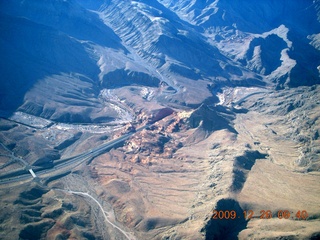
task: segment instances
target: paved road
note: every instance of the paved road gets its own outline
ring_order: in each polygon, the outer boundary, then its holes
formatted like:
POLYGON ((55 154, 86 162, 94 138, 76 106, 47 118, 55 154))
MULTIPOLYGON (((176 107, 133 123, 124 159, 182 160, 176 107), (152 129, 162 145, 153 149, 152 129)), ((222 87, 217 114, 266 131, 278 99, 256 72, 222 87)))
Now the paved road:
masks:
POLYGON ((150 124, 148 124, 138 129, 134 132, 130 132, 116 139, 110 141, 88 150, 76 156, 70 158, 64 159, 59 160, 54 162, 54 167, 49 169, 37 169, 31 166, 26 168, 26 171, 22 172, 19 170, 15 172, 8 173, 8 175, 4 175, 0 176, 0 185, 12 183, 21 181, 32 180, 33 176, 29 170, 32 168, 34 173, 40 180, 42 176, 46 175, 46 177, 53 177, 60 174, 64 171, 66 172, 80 164, 91 159, 100 155, 110 149, 123 142, 129 138, 137 132, 141 131, 146 128, 150 126, 150 124))

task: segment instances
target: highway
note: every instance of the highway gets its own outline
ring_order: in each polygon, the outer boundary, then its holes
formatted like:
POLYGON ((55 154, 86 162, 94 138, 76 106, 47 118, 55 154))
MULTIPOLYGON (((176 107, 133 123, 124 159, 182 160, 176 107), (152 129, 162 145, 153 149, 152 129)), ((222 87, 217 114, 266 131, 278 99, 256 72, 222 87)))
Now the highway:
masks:
MULTIPOLYGON (((69 158, 59 160, 54 163, 54 167, 49 169, 45 169, 41 170, 29 165, 26 161, 19 157, 17 157, 11 152, 11 155, 5 155, 11 158, 11 161, 16 161, 21 162, 24 167, 24 170, 21 175, 22 168, 16 171, 16 177, 13 172, 9 173, 9 177, 6 178, 3 174, 0 180, 0 185, 10 184, 11 183, 15 183, 20 184, 19 182, 29 181, 34 180, 42 184, 49 178, 53 178, 57 176, 61 176, 65 173, 71 172, 69 171, 79 165, 98 156, 123 142, 128 139, 136 133, 150 126, 152 124, 148 124, 138 129, 134 132, 129 132, 118 138, 102 144, 96 147, 90 149, 76 156, 69 158)), ((126 231, 120 227, 116 225, 116 220, 112 221, 108 213, 106 213, 99 201, 91 195, 89 193, 72 191, 71 190, 55 189, 73 194, 78 195, 89 198, 95 202, 103 215, 105 223, 108 224, 119 232, 119 234, 123 235, 123 239, 134 240, 136 239, 132 233, 126 231)), ((10 150, 3 146, 6 149, 10 152, 10 150)))
POLYGON ((53 177, 56 175, 60 175, 64 172, 68 172, 73 168, 84 162, 92 159, 98 156, 123 142, 132 136, 137 132, 141 131, 146 128, 152 124, 148 124, 139 128, 134 132, 130 132, 118 138, 102 144, 98 146, 88 150, 73 157, 64 159, 61 159, 54 162, 54 167, 47 169, 41 169, 28 165, 23 159, 14 157, 15 159, 20 161, 24 163, 25 167, 25 171, 21 172, 21 169, 14 172, 14 171, 7 174, 0 175, 0 185, 30 180, 34 179, 41 179, 44 177, 48 178, 49 177, 53 177))

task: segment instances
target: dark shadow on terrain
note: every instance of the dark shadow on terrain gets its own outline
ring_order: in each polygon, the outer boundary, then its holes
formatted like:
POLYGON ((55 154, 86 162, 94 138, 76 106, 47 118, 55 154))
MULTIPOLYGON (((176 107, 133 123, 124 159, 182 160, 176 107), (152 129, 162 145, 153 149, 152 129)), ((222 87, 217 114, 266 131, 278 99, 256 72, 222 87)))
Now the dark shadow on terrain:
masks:
POLYGON ((21 211, 19 220, 23 227, 20 232, 19 239, 41 239, 41 238, 53 224, 53 221, 47 219, 43 222, 42 212, 41 210, 44 206, 41 201, 42 196, 48 192, 49 190, 42 187, 33 183, 31 184, 34 186, 27 186, 28 189, 19 194, 19 196, 14 202, 14 206, 21 211))
POLYGON ((40 198, 41 196, 49 191, 48 189, 45 189, 39 186, 35 186, 33 187, 29 190, 27 190, 21 193, 20 196, 21 199, 32 200, 34 200, 40 198))
POLYGON ((88 41, 104 46, 121 50, 127 53, 127 50, 122 46, 120 38, 116 35, 112 29, 105 25, 98 15, 84 8, 75 1, 42 1, 38 2, 32 1, 16 1, 6 1, 1 4, 0 11, 12 16, 23 17, 41 25, 50 27, 76 39, 88 41))
POLYGON ((223 88, 227 87, 231 88, 240 87, 254 87, 252 86, 260 87, 264 87, 267 85, 266 84, 261 76, 257 74, 255 74, 253 78, 246 78, 241 80, 233 81, 228 80, 226 81, 216 81, 212 83, 207 85, 207 89, 212 93, 216 101, 213 103, 218 103, 219 101, 218 97, 217 96, 216 97, 217 93, 221 93, 223 92, 223 88))
POLYGON ((195 128, 200 126, 200 123, 202 129, 208 132, 212 132, 218 130, 224 129, 228 129, 229 131, 237 134, 237 132, 230 124, 230 123, 234 118, 234 113, 233 113, 222 106, 210 106, 210 107, 204 104, 198 108, 198 109, 193 112, 189 119, 189 123, 190 127, 195 128))
POLYGON ((210 105, 219 103, 220 100, 219 99, 216 94, 217 94, 218 90, 213 87, 213 86, 208 84, 207 87, 207 88, 212 94, 212 96, 207 98, 203 103, 203 104, 210 105))
POLYGON ((96 64, 89 56, 82 44, 63 33, 50 27, 33 22, 25 18, 6 15, 0 11, 0 29, 4 33, 0 35, 0 54, 3 59, 0 64, 0 73, 1 77, 0 86, 0 110, 5 111, 8 118, 23 102, 25 93, 29 91, 37 81, 41 80, 50 75, 73 72, 93 77, 98 75, 99 69, 96 64))
POLYGON ((251 170, 252 166, 254 165, 256 160, 259 159, 265 159, 267 155, 268 154, 263 154, 258 151, 246 151, 244 155, 236 157, 234 165, 235 167, 242 168, 247 170, 251 170))
POLYGON ((56 175, 52 177, 49 177, 43 180, 43 184, 46 185, 47 185, 51 182, 66 176, 70 174, 71 172, 71 170, 67 171, 66 171, 62 173, 56 175))
POLYGON ((234 164, 233 175, 233 181, 231 187, 231 191, 237 192, 242 190, 240 189, 242 189, 247 178, 247 176, 250 170, 251 170, 257 159, 265 159, 267 156, 267 154, 260 153, 259 151, 246 151, 243 156, 239 156, 235 158, 234 164))
POLYGON ((61 206, 51 205, 54 200, 50 198, 48 201, 44 201, 44 195, 50 190, 33 182, 31 185, 26 185, 27 190, 23 191, 14 202, 15 208, 21 210, 19 221, 20 225, 17 225, 19 237, 20 240, 29 240, 52 239, 69 239, 71 229, 79 229, 78 236, 83 236, 78 239, 103 239, 97 235, 98 233, 92 231, 92 224, 90 218, 78 211, 78 207, 77 202, 71 202, 67 199, 62 199, 61 206), (56 223, 62 231, 58 231, 56 237, 49 236, 48 232, 56 223))
MULTIPOLYGON (((290 80, 288 84, 289 87, 307 86, 311 86, 315 84, 320 84, 319 70, 317 68, 320 64, 320 56, 319 51, 315 51, 314 47, 310 45, 309 39, 305 38, 304 42, 300 39, 298 33, 294 31, 290 31, 288 34, 288 38, 293 40, 293 47, 288 53, 289 57, 295 60, 297 63, 293 68, 290 73, 290 80)), ((319 30, 320 32, 320 27, 319 30)))
POLYGON ((35 157, 37 157, 37 160, 31 165, 45 169, 54 167, 54 161, 60 159, 61 157, 61 156, 58 150, 46 148, 47 149, 41 150, 39 150, 39 154, 35 157))
POLYGON ((235 219, 213 219, 212 216, 203 229, 201 230, 205 232, 205 240, 227 240, 238 239, 238 234, 247 227, 247 222, 244 218, 243 214, 243 210, 237 201, 233 199, 223 199, 218 201, 215 210, 220 211, 230 211, 234 210, 237 215, 235 219))
POLYGON ((243 108, 239 109, 235 108, 232 108, 232 111, 235 113, 245 114, 249 112, 249 110, 243 108))
POLYGON ((320 232, 315 232, 317 233, 313 233, 310 237, 310 240, 319 240, 320 238, 320 232))
POLYGON ((70 146, 78 140, 79 140, 82 135, 82 132, 79 132, 77 133, 72 137, 68 139, 67 139, 61 143, 57 146, 54 147, 54 149, 58 150, 62 150, 70 146))
POLYGON ((201 17, 198 21, 202 24, 200 26, 207 28, 214 26, 227 27, 230 29, 236 29, 245 32, 249 32, 262 34, 278 27, 283 24, 290 29, 303 29, 307 35, 317 32, 320 24, 313 20, 318 16, 316 10, 311 1, 298 1, 294 4, 287 4, 291 1, 275 1, 271 4, 269 2, 250 0, 242 1, 244 0, 237 0, 232 2, 232 4, 228 1, 219 1, 216 6, 218 10, 215 14, 211 14, 207 20, 201 23, 201 17), (234 23, 237 23, 236 27, 233 26, 234 23))
POLYGON ((80 5, 84 7, 92 10, 96 10, 97 12, 104 2, 104 0, 77 0, 77 1, 80 5))
POLYGON ((287 45, 285 41, 276 35, 272 34, 265 38, 255 38, 255 39, 251 41, 248 52, 247 51, 246 57, 248 61, 254 59, 254 50, 258 45, 261 49, 261 56, 260 54, 261 62, 261 67, 257 66, 252 70, 265 75, 271 74, 270 73, 275 70, 280 66, 281 66, 282 61, 280 60, 281 56, 281 51, 286 48, 287 48, 287 45))
POLYGON ((19 235, 20 238, 18 239, 25 240, 31 240, 29 239, 36 240, 45 239, 47 231, 54 225, 54 221, 52 220, 47 220, 45 221, 39 222, 31 224, 26 225, 21 231, 19 235))
POLYGON ((218 97, 214 96, 205 100, 191 115, 188 120, 188 124, 190 128, 197 128, 194 133, 189 136, 186 141, 187 144, 193 144, 197 142, 201 141, 207 138, 212 132, 225 129, 234 134, 239 134, 233 127, 232 122, 235 117, 235 113, 227 108, 223 106, 214 104, 218 97))
POLYGON ((188 219, 175 219, 165 218, 155 217, 153 218, 148 218, 144 219, 140 222, 137 224, 136 228, 140 230, 140 231, 147 232, 152 231, 152 230, 175 225, 180 224, 186 221, 188 219))
POLYGON ((104 88, 119 88, 125 86, 135 85, 139 85, 153 87, 158 87, 160 83, 159 79, 148 74, 141 72, 130 71, 128 70, 123 69, 120 69, 110 72, 104 76, 101 85, 104 88))

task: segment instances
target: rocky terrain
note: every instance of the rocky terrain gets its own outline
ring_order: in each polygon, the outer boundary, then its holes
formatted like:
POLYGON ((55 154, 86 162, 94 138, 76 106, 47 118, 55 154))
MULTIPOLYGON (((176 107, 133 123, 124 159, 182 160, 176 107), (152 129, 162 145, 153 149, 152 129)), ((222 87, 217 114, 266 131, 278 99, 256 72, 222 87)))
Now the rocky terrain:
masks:
POLYGON ((156 0, 152 1, 58 0, 32 1, 13 0, 0 2, 0 54, 4 60, 0 65, 0 191, 1 202, 0 225, 0 239, 241 239, 318 239, 320 235, 320 137, 320 47, 320 1, 305 0, 257 2, 249 0, 242 1, 156 0), (233 220, 216 214, 214 210, 223 213, 234 211, 236 215, 233 220))

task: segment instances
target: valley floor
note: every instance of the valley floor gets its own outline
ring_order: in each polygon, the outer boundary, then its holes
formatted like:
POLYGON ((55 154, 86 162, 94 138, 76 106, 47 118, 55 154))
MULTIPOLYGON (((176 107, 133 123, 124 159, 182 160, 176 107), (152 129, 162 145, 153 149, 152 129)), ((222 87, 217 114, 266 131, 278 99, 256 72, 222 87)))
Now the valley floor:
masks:
MULTIPOLYGON (((307 239, 319 234, 319 199, 320 195, 319 152, 319 87, 309 88, 271 92, 265 91, 252 95, 249 89, 227 90, 219 107, 200 107, 194 111, 179 111, 157 122, 150 127, 134 134, 125 144, 100 155, 90 161, 48 181, 17 183, 5 186, 1 184, 1 197, 4 210, 1 215, 1 228, 4 234, 23 239, 34 230, 38 232, 37 238, 61 239, 79 236, 89 239, 208 239, 216 238, 269 239, 284 237, 295 239, 307 239), (235 211, 240 220, 213 219, 213 210, 222 211, 235 211), (290 214, 289 219, 279 218, 286 209, 290 214), (212 123, 208 125, 211 114, 217 114, 212 123), (227 126, 222 122, 233 116, 227 126), (221 107, 228 109, 229 113, 219 111, 221 107), (247 218, 242 220, 243 211, 247 213, 247 218)), ((66 156, 75 151, 79 153, 103 142, 103 134, 88 126, 81 136, 68 145, 61 145, 62 152, 66 156)), ((13 129, 6 120, 1 120, 2 128, 2 143, 12 141, 6 131, 11 131, 15 128, 24 129, 26 136, 31 134, 30 127, 16 122, 13 129)), ((66 135, 56 134, 63 139, 68 139, 80 129, 61 130, 66 135)), ((46 125, 32 133, 38 138, 44 134, 46 125)), ((10 153, 2 154, 2 164, 6 164, 10 157, 10 153)), ((115 136, 120 136, 126 131, 125 127, 117 129, 115 136)), ((0 171, 16 168, 9 164, 0 171)), ((57 128, 56 124, 48 128, 57 128)), ((2 149, 3 153, 11 149, 2 149)))

